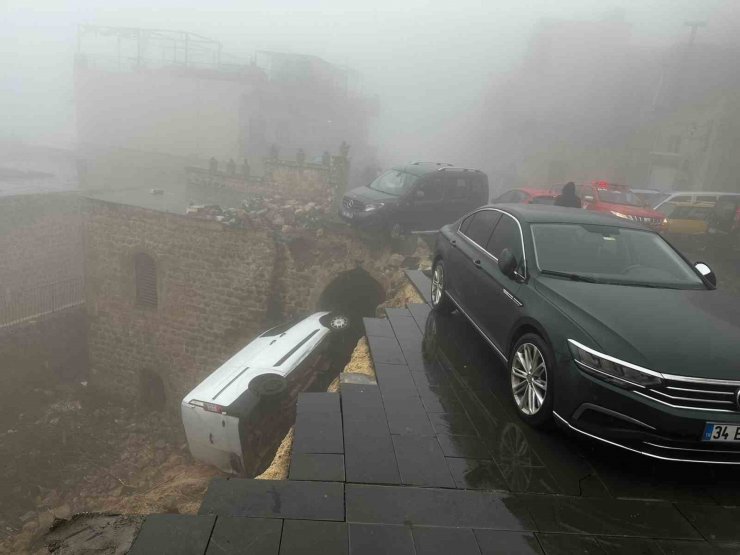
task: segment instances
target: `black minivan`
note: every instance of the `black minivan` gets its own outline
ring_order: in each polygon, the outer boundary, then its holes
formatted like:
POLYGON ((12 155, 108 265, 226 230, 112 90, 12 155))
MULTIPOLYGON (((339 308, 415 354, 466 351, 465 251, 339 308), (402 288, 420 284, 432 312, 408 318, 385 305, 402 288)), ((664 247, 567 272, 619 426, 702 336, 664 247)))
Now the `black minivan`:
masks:
POLYGON ((340 217, 355 226, 367 229, 388 230, 393 238, 412 231, 435 231, 444 225, 455 221, 468 212, 488 202, 489 192, 487 175, 479 170, 455 167, 445 163, 415 162, 410 164, 393 168, 384 172, 367 186, 359 187, 348 191, 343 198, 339 213, 340 217))

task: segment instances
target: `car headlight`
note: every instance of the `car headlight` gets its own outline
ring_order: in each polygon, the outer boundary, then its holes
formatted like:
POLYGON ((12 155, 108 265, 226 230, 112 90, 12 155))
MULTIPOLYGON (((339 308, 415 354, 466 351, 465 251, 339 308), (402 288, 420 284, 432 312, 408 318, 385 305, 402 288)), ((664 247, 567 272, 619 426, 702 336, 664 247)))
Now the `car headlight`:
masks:
POLYGON ((598 352, 570 338, 568 343, 577 365, 585 372, 615 385, 629 389, 660 385, 663 380, 662 374, 598 352))
POLYGON ((620 212, 616 211, 610 211, 611 214, 616 216, 620 218, 627 219, 632 219, 631 217, 620 212))
POLYGON ((381 202, 377 202, 379 203, 369 203, 365 205, 364 211, 367 212, 373 211, 383 207, 385 203, 381 202))

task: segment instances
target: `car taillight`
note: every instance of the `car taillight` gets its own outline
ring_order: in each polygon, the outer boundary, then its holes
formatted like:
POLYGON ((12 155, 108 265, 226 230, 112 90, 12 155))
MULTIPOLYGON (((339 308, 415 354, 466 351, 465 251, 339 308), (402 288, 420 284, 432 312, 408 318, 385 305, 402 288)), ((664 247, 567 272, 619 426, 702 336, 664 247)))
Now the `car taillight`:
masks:
POLYGON ((225 407, 214 403, 205 402, 198 400, 190 400, 189 403, 191 405, 200 407, 209 412, 221 414, 225 411, 225 407))

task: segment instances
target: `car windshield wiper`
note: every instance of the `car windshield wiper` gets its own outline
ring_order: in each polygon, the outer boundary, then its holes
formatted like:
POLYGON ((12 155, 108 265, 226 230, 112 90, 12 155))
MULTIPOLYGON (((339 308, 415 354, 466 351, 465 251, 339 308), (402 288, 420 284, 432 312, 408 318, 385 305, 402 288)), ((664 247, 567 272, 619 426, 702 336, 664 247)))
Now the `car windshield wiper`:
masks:
POLYGON ((591 283, 601 283, 601 281, 591 277, 580 274, 574 273, 564 272, 549 270, 542 270, 541 272, 542 274, 551 275, 555 276, 562 277, 575 281, 579 281, 591 283))

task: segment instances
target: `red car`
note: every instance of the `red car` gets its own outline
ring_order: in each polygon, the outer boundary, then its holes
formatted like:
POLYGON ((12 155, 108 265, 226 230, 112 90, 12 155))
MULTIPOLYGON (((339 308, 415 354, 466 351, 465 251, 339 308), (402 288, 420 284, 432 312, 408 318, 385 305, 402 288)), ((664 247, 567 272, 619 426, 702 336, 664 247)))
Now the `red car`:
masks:
POLYGON ((583 208, 590 210, 610 213, 615 216, 639 222, 656 230, 661 229, 665 218, 663 214, 645 205, 641 199, 626 186, 614 183, 609 183, 605 181, 596 181, 581 187, 581 200, 583 208))
POLYGON ((538 204, 553 205, 558 194, 549 189, 523 188, 509 190, 493 200, 494 204, 508 203, 527 204, 538 204))

